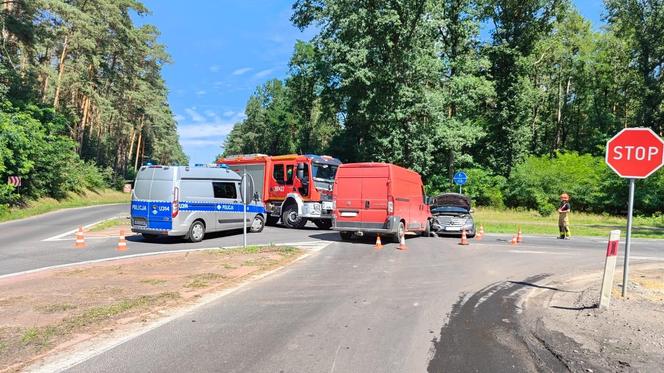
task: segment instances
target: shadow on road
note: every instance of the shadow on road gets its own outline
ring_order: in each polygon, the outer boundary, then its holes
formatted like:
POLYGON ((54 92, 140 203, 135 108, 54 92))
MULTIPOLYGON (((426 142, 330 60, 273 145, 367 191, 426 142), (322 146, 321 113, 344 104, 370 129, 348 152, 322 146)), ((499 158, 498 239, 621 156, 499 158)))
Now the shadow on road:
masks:
POLYGON ((533 287, 541 289, 545 289, 555 291, 565 292, 574 293, 574 291, 563 290, 555 287, 551 287, 547 286, 539 285, 532 283, 520 281, 509 281, 509 283, 525 286, 533 287))
POLYGON ((598 304, 594 304, 590 306, 575 307, 555 306, 551 306, 551 308, 559 309, 563 310, 580 311, 585 310, 594 309, 598 308, 598 304))

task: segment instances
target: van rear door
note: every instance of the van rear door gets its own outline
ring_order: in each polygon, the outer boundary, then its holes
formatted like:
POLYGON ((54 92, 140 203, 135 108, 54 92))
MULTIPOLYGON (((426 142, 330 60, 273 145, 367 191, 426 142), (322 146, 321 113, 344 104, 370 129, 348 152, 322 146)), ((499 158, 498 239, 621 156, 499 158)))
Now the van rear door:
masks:
POLYGON ((157 230, 168 230, 172 229, 172 218, 171 211, 174 189, 174 177, 175 169, 167 167, 156 166, 152 167, 147 167, 139 171, 136 178, 131 207, 132 223, 139 227, 157 230))
POLYGON ((388 181, 387 177, 377 176, 379 177, 371 177, 362 179, 362 187, 361 192, 362 200, 361 221, 364 223, 365 227, 376 228, 383 228, 383 223, 387 220, 388 190, 388 181))

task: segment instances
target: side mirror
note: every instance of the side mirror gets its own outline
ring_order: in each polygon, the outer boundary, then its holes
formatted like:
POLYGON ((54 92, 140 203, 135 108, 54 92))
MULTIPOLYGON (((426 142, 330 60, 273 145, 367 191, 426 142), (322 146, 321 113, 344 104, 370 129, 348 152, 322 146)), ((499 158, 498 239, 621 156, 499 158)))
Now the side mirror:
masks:
POLYGON ((304 163, 298 163, 297 166, 297 171, 296 175, 298 179, 303 183, 301 184, 308 184, 308 179, 306 179, 304 175, 305 165, 304 163))

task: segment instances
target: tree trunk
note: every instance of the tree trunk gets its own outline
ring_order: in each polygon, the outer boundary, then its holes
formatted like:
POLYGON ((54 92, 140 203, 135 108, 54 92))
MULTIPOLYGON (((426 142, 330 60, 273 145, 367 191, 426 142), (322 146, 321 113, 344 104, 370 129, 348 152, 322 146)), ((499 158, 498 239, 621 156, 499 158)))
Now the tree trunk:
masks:
POLYGON ((60 92, 61 90, 61 82, 64 70, 68 44, 68 36, 65 36, 63 44, 63 47, 59 62, 58 77, 57 77, 55 94, 53 106, 56 110, 58 108, 60 92))

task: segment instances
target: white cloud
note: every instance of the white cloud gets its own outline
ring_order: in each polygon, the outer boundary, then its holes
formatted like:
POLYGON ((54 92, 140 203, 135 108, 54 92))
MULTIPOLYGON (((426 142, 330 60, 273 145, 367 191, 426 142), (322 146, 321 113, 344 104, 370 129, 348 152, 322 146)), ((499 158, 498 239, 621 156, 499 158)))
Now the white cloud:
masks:
POLYGON ((252 70, 254 70, 250 67, 245 67, 237 69, 232 72, 232 75, 242 75, 252 70))
POLYGON ((254 78, 262 78, 267 76, 273 73, 274 69, 272 67, 271 69, 267 69, 260 71, 255 74, 254 73, 254 78))
POLYGON ((178 114, 174 114, 173 117, 173 118, 176 122, 180 122, 186 119, 184 116, 178 114))
POLYGON ((181 145, 186 146, 207 146, 205 147, 214 146, 221 146, 223 143, 223 139, 213 140, 208 140, 188 139, 181 139, 180 141, 181 145))
POLYGON ((210 71, 215 73, 219 71, 220 70, 220 66, 215 64, 215 65, 210 66, 209 69, 210 71))
POLYGON ((192 121, 199 123, 205 122, 207 120, 204 116, 197 112, 195 107, 193 108, 188 108, 184 111, 188 114, 192 121))
POLYGON ((230 110, 229 111, 225 111, 223 114, 224 117, 230 117, 234 115, 235 114, 237 114, 234 111, 230 110))
POLYGON ((197 95, 201 96, 206 94, 207 92, 204 90, 200 90, 196 92, 196 96, 197 95))
POLYGON ((225 136, 233 129, 234 122, 222 123, 210 122, 206 123, 183 125, 178 126, 178 132, 182 140, 205 139, 211 140, 210 138, 225 136))

